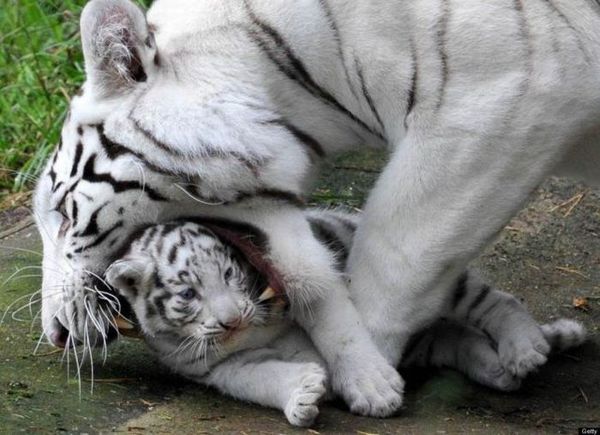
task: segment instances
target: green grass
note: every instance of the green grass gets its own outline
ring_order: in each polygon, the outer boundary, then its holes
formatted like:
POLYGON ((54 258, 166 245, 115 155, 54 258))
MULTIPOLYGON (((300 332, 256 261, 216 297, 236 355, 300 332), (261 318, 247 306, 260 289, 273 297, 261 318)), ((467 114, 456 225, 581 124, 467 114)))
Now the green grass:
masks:
POLYGON ((67 109, 68 99, 83 81, 83 66, 79 43, 78 18, 85 1, 59 0, 36 1, 32 0, 4 0, 0 10, 0 83, 1 89, 0 110, 0 192, 17 191, 28 187, 41 168, 47 156, 59 140, 60 130, 67 109))
MULTIPOLYGON (((61 127, 67 110, 68 99, 83 83, 84 75, 79 33, 79 17, 86 0, 0 0, 0 197, 4 194, 25 189, 32 186, 35 177, 42 168, 45 160, 59 140, 61 127)), ((140 1, 145 5, 151 1, 140 1)))

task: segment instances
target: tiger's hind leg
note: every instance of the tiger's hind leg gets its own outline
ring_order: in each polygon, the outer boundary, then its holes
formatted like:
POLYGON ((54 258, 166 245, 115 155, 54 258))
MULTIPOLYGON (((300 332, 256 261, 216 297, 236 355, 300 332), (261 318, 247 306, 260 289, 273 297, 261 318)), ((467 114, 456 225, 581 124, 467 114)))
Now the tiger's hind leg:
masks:
POLYGON ((494 344, 485 334, 475 328, 445 321, 439 321, 432 327, 414 337, 407 348, 405 356, 402 361, 402 367, 444 367, 456 369, 475 382, 497 390, 506 391, 513 391, 519 388, 521 384, 521 379, 511 374, 504 368, 494 344))

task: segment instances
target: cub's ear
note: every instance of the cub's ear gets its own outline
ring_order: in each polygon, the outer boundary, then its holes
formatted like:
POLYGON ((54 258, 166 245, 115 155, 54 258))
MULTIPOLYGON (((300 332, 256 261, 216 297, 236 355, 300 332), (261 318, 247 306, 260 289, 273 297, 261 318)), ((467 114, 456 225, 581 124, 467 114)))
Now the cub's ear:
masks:
POLYGON ((153 71, 154 66, 153 61, 156 51, 156 47, 153 35, 149 30, 144 14, 140 8, 128 0, 91 0, 85 7, 82 13, 80 22, 82 42, 87 77, 94 91, 100 96, 108 97, 116 93, 126 91, 139 82, 144 82, 153 71))
POLYGON ((143 257, 126 257, 116 261, 110 265, 106 272, 106 280, 110 285, 119 290, 122 295, 128 298, 132 298, 136 296, 151 275, 153 267, 150 259, 143 257))

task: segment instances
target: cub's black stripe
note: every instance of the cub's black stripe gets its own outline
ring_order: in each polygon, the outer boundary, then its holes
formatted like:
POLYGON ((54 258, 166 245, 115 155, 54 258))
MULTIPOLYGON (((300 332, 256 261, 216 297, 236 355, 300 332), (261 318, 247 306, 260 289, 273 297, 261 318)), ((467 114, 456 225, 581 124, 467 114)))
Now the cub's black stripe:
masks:
POLYGON ((278 119, 268 122, 272 124, 278 125, 284 128, 289 132, 300 142, 320 157, 325 157, 326 154, 324 150, 322 145, 313 137, 284 119, 278 119))
POLYGON ((154 284, 156 288, 164 288, 165 286, 162 280, 159 275, 158 271, 155 268, 153 275, 154 284))
POLYGON ((130 190, 139 190, 145 192, 150 199, 157 201, 167 201, 169 200, 155 190, 136 181, 119 181, 112 177, 111 173, 95 173, 95 162, 96 154, 92 154, 85 164, 82 179, 92 183, 107 183, 112 186, 115 193, 119 193, 130 190))
POLYGON ((169 252, 167 260, 168 260, 169 264, 174 264, 177 258, 177 255, 179 246, 176 244, 174 244, 171 248, 169 252))
POLYGON ((145 239, 142 244, 145 251, 146 250, 147 250, 154 237, 158 231, 158 227, 154 226, 144 235, 145 239))
POLYGON ((80 162, 82 156, 83 150, 83 146, 81 142, 78 142, 76 149, 75 155, 72 168, 71 170, 70 177, 72 177, 76 175, 78 166, 80 162))
POLYGON ((471 312, 476 308, 486 299, 490 292, 490 287, 486 285, 484 285, 481 289, 479 294, 477 296, 471 303, 468 308, 467 311, 466 317, 468 318, 471 312))
POLYGON ((99 245, 113 233, 114 231, 123 226, 124 222, 119 220, 117 223, 107 230, 99 235, 97 239, 93 242, 83 247, 78 248, 73 252, 80 253, 88 249, 95 247, 99 245))
POLYGON ((358 118, 338 101, 331 93, 317 84, 303 63, 294 53, 281 34, 272 27, 260 19, 255 13, 250 5, 248 0, 244 0, 245 7, 254 27, 248 30, 248 35, 254 42, 278 68, 279 70, 291 80, 297 83, 313 96, 328 105, 336 109, 374 135, 384 140, 383 136, 371 128, 364 122, 358 118))
POLYGON ((319 0, 319 2, 324 11, 334 35, 334 38, 337 44, 338 52, 348 86, 348 87, 356 99, 358 101, 358 96, 354 88, 346 63, 346 58, 344 53, 343 46, 339 29, 332 11, 329 5, 326 0, 319 0))
POLYGON ((162 294, 164 295, 160 295, 153 298, 154 304, 158 311, 158 313, 163 321, 168 325, 173 327, 177 327, 178 325, 171 321, 167 315, 166 310, 164 303, 166 300, 171 299, 172 295, 173 294, 167 293, 162 294))
POLYGON ((369 92, 366 83, 364 75, 362 66, 358 60, 359 59, 355 59, 355 63, 357 74, 359 78, 363 95, 368 104, 370 109, 378 124, 381 131, 385 133, 385 128, 379 113, 369 92))
POLYGON ((465 271, 464 273, 460 275, 453 293, 452 310, 455 310, 461 301, 464 297, 466 293, 466 285, 468 278, 468 272, 465 271))
POLYGON ((438 47, 438 54, 440 59, 441 71, 441 78, 440 93, 437 104, 437 110, 442 106, 443 102, 449 75, 448 64, 448 59, 446 51, 446 43, 449 8, 448 7, 447 0, 441 0, 441 15, 437 25, 438 47))

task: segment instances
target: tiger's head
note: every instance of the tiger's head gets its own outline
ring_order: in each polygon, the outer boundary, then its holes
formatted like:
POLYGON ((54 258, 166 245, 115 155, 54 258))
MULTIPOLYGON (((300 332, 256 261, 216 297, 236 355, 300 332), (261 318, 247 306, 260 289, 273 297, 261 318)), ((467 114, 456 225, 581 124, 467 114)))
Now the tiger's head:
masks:
POLYGON ((136 231, 143 225, 169 221, 181 216, 216 214, 221 205, 250 201, 264 197, 279 201, 294 201, 304 190, 316 149, 308 136, 277 114, 267 92, 259 85, 263 72, 235 69, 242 57, 257 55, 235 44, 226 44, 211 64, 201 61, 215 50, 204 38, 165 38, 161 46, 160 30, 146 20, 143 12, 129 0, 91 0, 84 9, 80 20, 86 77, 81 93, 73 98, 62 130, 60 143, 48 162, 37 185, 34 200, 34 212, 43 242, 42 322, 44 333, 53 344, 65 347, 82 343, 92 346, 104 344, 117 334, 111 326, 113 313, 121 309, 119 300, 104 278, 106 270, 136 231), (194 56, 185 53, 196 49, 194 56))
MULTIPOLYGON (((267 209, 264 202, 296 204, 312 182, 317 162, 329 152, 383 142, 376 132, 313 79, 308 68, 290 46, 281 23, 274 24, 249 2, 156 0, 147 15, 129 0, 90 0, 81 15, 81 34, 86 76, 81 94, 72 99, 58 148, 51 157, 37 185, 33 208, 43 241, 42 323, 46 336, 57 346, 82 342, 97 346, 110 338, 110 314, 120 307, 111 288, 103 281, 105 270, 139 227, 147 224, 165 222, 182 216, 217 215, 235 219, 251 207, 267 209)), ((336 49, 333 38, 327 42, 330 51, 336 49)))
POLYGON ((144 335, 152 339, 166 338, 176 343, 185 341, 204 342, 207 347, 237 348, 248 334, 248 330, 281 323, 285 313, 285 303, 268 287, 265 278, 254 269, 236 249, 224 243, 212 232, 198 223, 177 221, 165 224, 151 226, 141 231, 122 258, 114 262, 107 270, 106 277, 108 283, 118 289, 129 302, 144 335))

